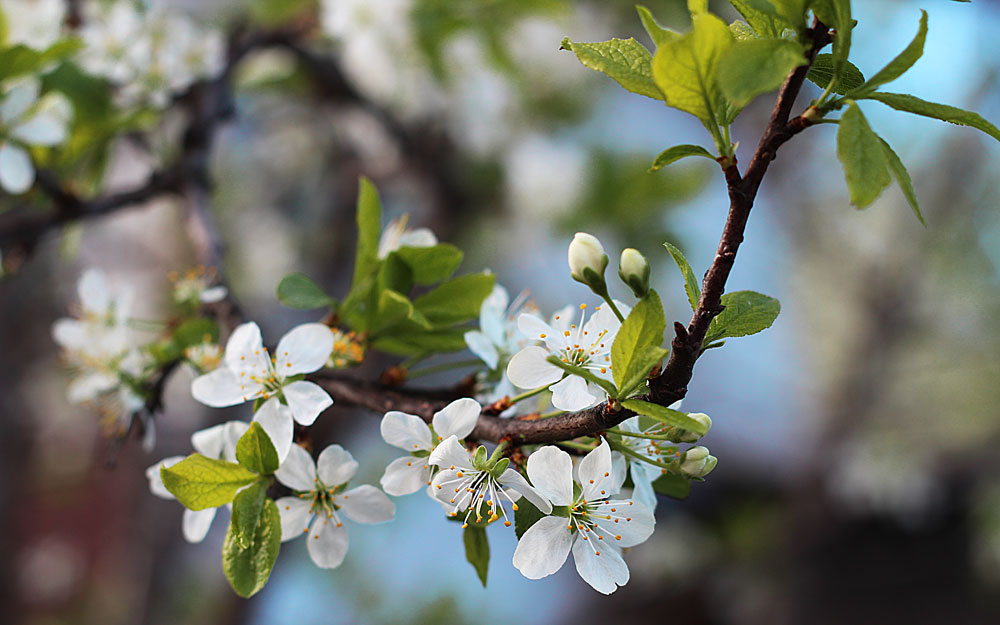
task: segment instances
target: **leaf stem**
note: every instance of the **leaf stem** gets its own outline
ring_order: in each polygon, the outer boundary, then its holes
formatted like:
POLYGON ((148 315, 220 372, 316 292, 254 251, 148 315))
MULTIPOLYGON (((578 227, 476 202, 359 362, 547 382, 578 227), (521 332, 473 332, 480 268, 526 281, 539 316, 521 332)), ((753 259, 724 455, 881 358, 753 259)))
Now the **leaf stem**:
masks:
POLYGON ((523 400, 539 394, 544 391, 548 389, 548 386, 543 386, 536 389, 525 392, 510 398, 509 399, 511 405, 515 404, 523 400))

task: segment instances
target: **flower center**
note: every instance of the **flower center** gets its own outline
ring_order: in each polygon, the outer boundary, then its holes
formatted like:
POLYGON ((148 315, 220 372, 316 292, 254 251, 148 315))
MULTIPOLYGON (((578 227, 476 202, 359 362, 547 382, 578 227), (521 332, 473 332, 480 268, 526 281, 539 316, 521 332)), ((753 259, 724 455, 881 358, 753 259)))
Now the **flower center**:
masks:
POLYGON ((487 471, 467 470, 458 470, 454 479, 442 481, 438 486, 439 489, 452 487, 453 495, 448 501, 455 506, 449 516, 456 516, 462 509, 467 509, 462 528, 468 527, 468 520, 475 511, 475 523, 484 522, 483 512, 484 504, 486 509, 486 524, 492 523, 502 517, 505 525, 509 527, 511 523, 503 506, 501 498, 506 498, 512 505, 514 512, 518 509, 517 505, 493 476, 487 471))
POLYGON ((609 527, 631 523, 632 519, 630 509, 633 504, 632 500, 611 500, 606 497, 597 500, 587 501, 581 495, 570 508, 570 516, 568 527, 571 531, 579 532, 582 540, 586 541, 597 556, 601 555, 601 546, 605 541, 613 544, 622 539, 621 533, 612 533, 609 527), (603 528, 599 521, 604 522, 603 528))

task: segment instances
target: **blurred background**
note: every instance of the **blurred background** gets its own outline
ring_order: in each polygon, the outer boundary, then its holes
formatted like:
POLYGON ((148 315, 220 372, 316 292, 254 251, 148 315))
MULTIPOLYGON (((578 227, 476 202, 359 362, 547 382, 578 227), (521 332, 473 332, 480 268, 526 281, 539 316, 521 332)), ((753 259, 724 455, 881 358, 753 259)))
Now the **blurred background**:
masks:
MULTIPOLYGON (((678 622, 687 624, 1000 623, 1000 348, 1000 146, 979 132, 911 116, 868 102, 863 112, 910 168, 928 225, 920 226, 895 185, 863 213, 849 206, 832 127, 814 127, 782 148, 761 189, 728 289, 752 289, 780 298, 783 312, 770 330, 708 352, 700 361, 684 407, 711 415, 715 425, 704 442, 719 459, 718 469, 684 501, 661 500, 654 537, 627 555, 632 581, 608 598, 582 583, 569 562, 553 577, 530 582, 511 566, 514 533, 491 528, 490 582, 484 591, 464 556, 460 533, 425 496, 398 497, 395 523, 351 527, 348 560, 333 572, 315 568, 300 541, 285 543, 267 588, 248 601, 234 596, 220 570, 223 522, 198 546, 183 542, 180 505, 150 496, 144 469, 165 456, 189 453, 191 431, 244 414, 202 407, 189 395, 190 373, 179 370, 169 382, 155 450, 146 453, 134 439, 119 449, 102 434, 99 413, 65 402, 66 380, 49 328, 75 301, 75 283, 83 268, 95 266, 139 291, 136 317, 161 317, 169 296, 167 273, 194 265, 183 200, 169 197, 47 234, 0 284, 0 584, 1 622, 24 624, 245 624, 678 622)), ((320 11, 310 2, 187 2, 166 4, 217 31, 290 20, 314 21, 305 56, 283 48, 251 52, 234 68, 232 118, 219 128, 211 152, 211 206, 225 244, 224 265, 235 295, 269 338, 314 317, 279 306, 273 289, 284 274, 303 270, 334 294, 343 293, 350 279, 358 175, 370 176, 382 192, 386 217, 402 216, 466 250, 463 271, 493 270, 512 294, 527 289, 545 314, 589 295, 568 276, 564 250, 577 229, 597 234, 614 258, 622 247, 636 247, 648 257, 669 317, 687 322, 690 315, 679 276, 661 245, 667 239, 682 248, 700 276, 713 257, 728 205, 721 173, 706 160, 646 173, 659 151, 679 143, 710 143, 700 124, 581 66, 559 43, 633 36, 651 47, 630 2, 547 0, 338 0, 320 11), (311 61, 334 63, 343 84, 316 81, 311 61)), ((999 5, 991 1, 879 0, 856 2, 852 60, 869 76, 901 50, 916 32, 920 8, 928 10, 930 29, 923 60, 889 88, 976 111, 1000 121, 999 5)), ((116 139, 102 174, 104 188, 126 188, 165 160, 179 143, 182 122, 169 110, 156 118, 145 141, 116 139)), ((375 483, 395 453, 378 435, 378 416, 334 405, 316 436, 344 444, 361 461, 360 482, 375 483)), ((766 95, 741 114, 732 131, 741 161, 748 161, 774 100, 766 95)), ((667 27, 687 29, 684 1, 649 0, 645 3, 667 27)), ((725 2, 711 8, 731 22, 737 15, 725 2)), ((820 92, 809 83, 796 109, 820 92)), ((394 361, 367 363, 370 376, 394 361)))

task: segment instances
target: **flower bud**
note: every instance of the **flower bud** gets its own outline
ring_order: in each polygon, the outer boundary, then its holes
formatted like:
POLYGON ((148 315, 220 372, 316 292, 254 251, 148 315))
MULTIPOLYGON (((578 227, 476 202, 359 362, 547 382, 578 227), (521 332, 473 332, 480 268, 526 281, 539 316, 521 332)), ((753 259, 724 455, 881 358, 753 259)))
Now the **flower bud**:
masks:
POLYGON ((587 285, 597 294, 605 294, 607 290, 604 273, 609 260, 599 240, 590 234, 579 232, 575 235, 568 248, 568 260, 571 271, 571 277, 575 280, 587 285))
MULTIPOLYGON (((677 434, 676 442, 691 443, 700 439, 701 435, 689 430, 685 430, 681 429, 677 434)), ((706 431, 710 430, 712 424, 712 420, 707 414, 701 413, 690 413, 688 416, 703 425, 706 431)))
POLYGON ((619 275, 623 282, 630 287, 637 298, 643 298, 649 291, 650 266, 646 258, 637 250, 633 248, 627 248, 621 253, 619 275))
POLYGON ((715 467, 717 463, 717 458, 711 455, 706 447, 702 446, 697 446, 687 450, 684 455, 680 467, 681 472, 692 478, 701 478, 709 474, 715 467))

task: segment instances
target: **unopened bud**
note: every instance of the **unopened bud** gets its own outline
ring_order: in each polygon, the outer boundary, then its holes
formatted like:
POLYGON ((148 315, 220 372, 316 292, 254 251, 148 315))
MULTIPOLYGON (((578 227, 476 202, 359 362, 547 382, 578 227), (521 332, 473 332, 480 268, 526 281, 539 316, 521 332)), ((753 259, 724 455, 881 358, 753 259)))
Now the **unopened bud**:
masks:
POLYGON ((568 260, 571 271, 571 277, 577 281, 587 285, 597 294, 605 294, 607 290, 604 274, 609 260, 599 240, 590 234, 579 232, 575 235, 568 248, 568 260))
MULTIPOLYGON (((700 439, 701 435, 689 430, 680 430, 675 442, 691 443, 700 439)), ((690 413, 688 416, 701 424, 704 428, 706 432, 712 427, 712 420, 707 414, 701 413, 690 413)))
POLYGON ((637 250, 633 248, 627 248, 622 251, 620 259, 619 275, 623 282, 630 287, 636 297, 641 298, 645 296, 649 290, 650 267, 646 258, 637 250))
POLYGON ((680 468, 681 472, 692 478, 701 478, 709 474, 715 467, 717 463, 717 458, 711 455, 706 447, 702 446, 697 446, 690 449, 685 452, 680 468))

